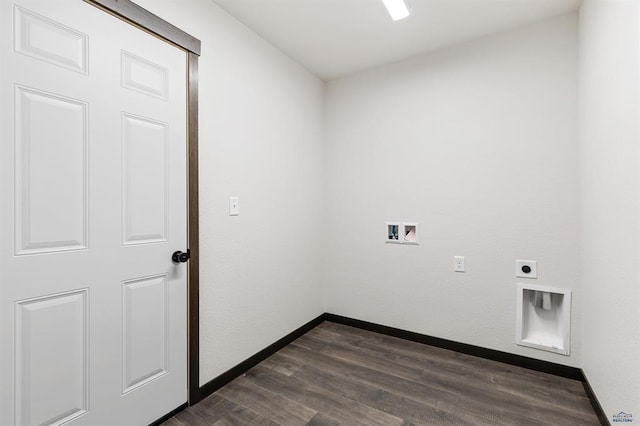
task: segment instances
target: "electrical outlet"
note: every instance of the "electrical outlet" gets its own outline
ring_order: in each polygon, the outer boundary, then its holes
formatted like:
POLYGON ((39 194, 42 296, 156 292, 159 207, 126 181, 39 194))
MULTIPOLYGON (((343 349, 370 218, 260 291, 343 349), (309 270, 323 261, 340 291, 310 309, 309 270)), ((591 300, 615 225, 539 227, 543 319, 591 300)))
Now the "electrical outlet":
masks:
POLYGON ((516 260, 516 277, 528 278, 537 279, 537 261, 529 260, 516 260))
POLYGON ((465 260, 464 256, 454 256, 454 271, 457 272, 465 272, 465 260))

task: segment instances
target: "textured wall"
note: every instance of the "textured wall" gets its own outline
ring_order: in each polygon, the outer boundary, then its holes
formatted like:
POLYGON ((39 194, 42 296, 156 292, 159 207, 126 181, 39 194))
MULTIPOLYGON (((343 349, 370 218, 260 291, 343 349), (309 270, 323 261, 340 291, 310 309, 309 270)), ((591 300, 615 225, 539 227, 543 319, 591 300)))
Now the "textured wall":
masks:
POLYGON ((580 365, 578 262, 577 16, 572 14, 329 82, 326 101, 327 151, 327 219, 325 223, 326 258, 324 288, 327 311, 439 337, 571 365, 580 365), (515 259, 538 260, 538 284, 574 289, 572 357, 515 346, 516 303, 515 259), (419 247, 385 244, 385 220, 420 222, 419 247), (466 256, 466 273, 453 273, 453 255, 466 256))
POLYGON ((638 318, 640 295, 638 261, 640 257, 640 183, 639 179, 640 143, 640 118, 639 7, 636 0, 586 0, 580 11, 580 132, 581 207, 581 280, 584 291, 583 310, 583 368, 610 420, 613 414, 623 411, 634 415, 637 424, 640 417, 640 322, 638 318))

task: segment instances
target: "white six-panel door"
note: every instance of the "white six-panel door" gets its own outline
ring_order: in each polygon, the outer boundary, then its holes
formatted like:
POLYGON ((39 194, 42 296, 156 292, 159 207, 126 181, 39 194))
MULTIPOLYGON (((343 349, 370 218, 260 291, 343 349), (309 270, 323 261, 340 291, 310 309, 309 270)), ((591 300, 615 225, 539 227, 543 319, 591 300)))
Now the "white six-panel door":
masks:
POLYGON ((186 119, 186 53, 80 0, 1 0, 0 9, 0 425, 74 424, 81 425, 147 424, 187 401, 186 320, 186 266, 171 263, 171 252, 186 249, 186 119))

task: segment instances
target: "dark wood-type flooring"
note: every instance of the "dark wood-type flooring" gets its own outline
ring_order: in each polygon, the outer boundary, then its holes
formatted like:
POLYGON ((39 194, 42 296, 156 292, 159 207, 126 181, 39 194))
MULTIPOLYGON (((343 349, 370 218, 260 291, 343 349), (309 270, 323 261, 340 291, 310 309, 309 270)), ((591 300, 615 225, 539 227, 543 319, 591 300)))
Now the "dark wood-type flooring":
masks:
POLYGON ((205 425, 506 425, 600 425, 580 382, 358 329, 330 322, 325 322, 199 403, 181 412, 166 422, 164 426, 205 425))

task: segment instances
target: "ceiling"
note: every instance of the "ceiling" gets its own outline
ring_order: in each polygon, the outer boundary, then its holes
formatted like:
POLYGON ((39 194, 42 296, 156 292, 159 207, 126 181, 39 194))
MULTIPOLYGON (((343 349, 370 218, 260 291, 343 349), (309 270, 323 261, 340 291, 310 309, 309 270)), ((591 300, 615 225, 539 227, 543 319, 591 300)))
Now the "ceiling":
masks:
POLYGON ((396 61, 422 53, 577 10, 583 0, 407 0, 412 8, 412 15, 406 19, 394 22, 390 18, 381 0, 212 0, 226 11, 323 80, 329 80, 369 68, 396 61))

